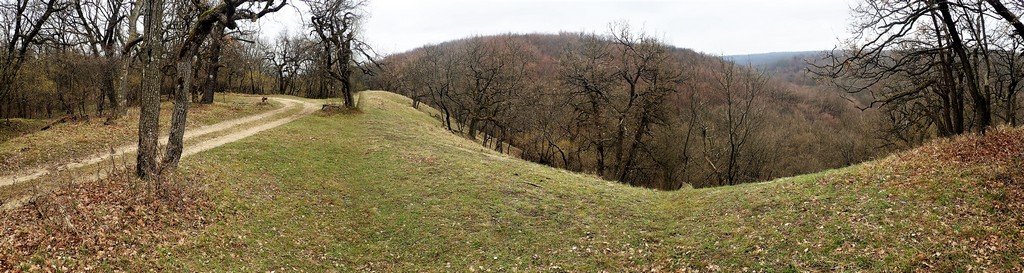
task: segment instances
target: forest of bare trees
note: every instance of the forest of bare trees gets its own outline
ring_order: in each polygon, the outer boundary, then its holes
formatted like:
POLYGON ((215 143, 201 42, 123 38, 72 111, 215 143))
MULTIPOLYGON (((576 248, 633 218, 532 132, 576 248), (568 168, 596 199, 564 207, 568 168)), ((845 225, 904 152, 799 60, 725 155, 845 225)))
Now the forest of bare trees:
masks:
POLYGON ((500 151, 516 154, 527 160, 571 170, 588 172, 632 185, 673 190, 688 185, 700 187, 732 185, 851 164, 870 158, 878 152, 865 116, 836 95, 779 82, 757 69, 737 65, 718 58, 668 46, 659 39, 617 23, 606 34, 506 35, 471 38, 422 48, 385 59, 383 75, 369 82, 376 88, 398 91, 412 98, 414 105, 426 104, 436 109, 445 127, 500 151), (777 130, 782 125, 791 130, 777 130))
POLYGON ((1018 126, 1020 121, 1019 91, 1022 78, 1022 36, 1024 28, 1016 17, 1024 7, 1018 0, 1006 5, 998 0, 974 1, 931 0, 927 1, 863 1, 853 12, 856 36, 850 38, 847 43, 816 63, 814 73, 848 93, 848 97, 867 107, 879 107, 885 117, 883 135, 887 142, 907 146, 917 145, 930 138, 951 136, 972 132, 983 133, 991 127, 1002 125, 1018 126))

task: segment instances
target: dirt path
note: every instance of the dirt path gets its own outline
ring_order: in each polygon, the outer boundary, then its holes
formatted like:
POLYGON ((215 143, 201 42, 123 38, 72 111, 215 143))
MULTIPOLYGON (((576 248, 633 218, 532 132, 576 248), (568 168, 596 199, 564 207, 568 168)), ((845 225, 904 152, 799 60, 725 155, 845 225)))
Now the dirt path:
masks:
MULTIPOLYGON (((185 141, 198 137, 214 133, 233 129, 242 125, 252 126, 235 132, 196 143, 188 143, 181 157, 185 157, 245 138, 260 132, 280 126, 315 112, 318 108, 318 104, 283 98, 269 98, 287 105, 278 109, 260 114, 236 119, 188 130, 184 137, 185 141), (271 120, 266 119, 297 109, 302 109, 291 115, 271 120)), ((24 170, 14 175, 0 177, 0 186, 5 186, 32 180, 52 173, 76 169, 92 165, 130 153, 134 153, 137 149, 137 145, 132 143, 113 149, 111 153, 98 154, 77 160, 73 162, 49 168, 34 168, 24 170)), ((166 134, 160 137, 160 145, 165 145, 167 141, 166 134)))

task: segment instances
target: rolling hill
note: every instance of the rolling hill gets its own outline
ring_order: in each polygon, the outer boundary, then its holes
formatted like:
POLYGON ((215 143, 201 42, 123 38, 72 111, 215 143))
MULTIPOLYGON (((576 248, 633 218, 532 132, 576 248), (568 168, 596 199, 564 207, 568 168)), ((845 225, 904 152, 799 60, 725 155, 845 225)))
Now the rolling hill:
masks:
MULTIPOLYGON (((1024 202, 1020 155, 1024 148, 1024 131, 1008 128, 985 136, 936 141, 924 147, 852 167, 758 184, 668 192, 630 187, 591 176, 556 169, 499 154, 444 130, 439 122, 420 110, 413 109, 408 98, 385 92, 365 92, 360 95, 362 113, 342 115, 317 114, 201 154, 185 162, 179 180, 201 187, 207 201, 200 213, 168 209, 158 220, 186 212, 196 225, 171 225, 169 240, 137 240, 138 234, 119 237, 133 247, 135 256, 109 255, 97 262, 101 268, 155 269, 170 271, 723 271, 1021 271, 1024 236, 1020 229, 1024 202)), ((79 260, 103 254, 84 243, 63 248, 40 246, 30 259, 18 261, 17 267, 47 266, 81 268, 79 260)), ((14 235, 5 235, 1 243, 20 240, 14 235)))

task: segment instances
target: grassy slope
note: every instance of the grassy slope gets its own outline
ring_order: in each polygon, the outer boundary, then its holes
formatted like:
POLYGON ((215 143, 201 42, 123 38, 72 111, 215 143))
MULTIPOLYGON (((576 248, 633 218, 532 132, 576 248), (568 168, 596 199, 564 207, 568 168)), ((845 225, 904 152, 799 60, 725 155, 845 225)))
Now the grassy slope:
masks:
MULTIPOLYGON (((568 271, 665 269, 736 270, 863 270, 958 269, 1021 270, 1022 249, 1020 212, 1019 153, 965 156, 950 153, 957 144, 980 142, 976 139, 949 141, 865 165, 762 184, 673 192, 637 189, 502 156, 444 131, 438 122, 408 106, 408 99, 388 93, 364 93, 363 114, 309 117, 253 137, 211 151, 186 163, 188 172, 202 173, 218 208, 209 215, 217 220, 195 239, 178 246, 160 249, 164 266, 173 268, 263 271, 279 269, 328 270, 535 270, 568 271)), ((1024 146, 1024 141, 973 148, 994 149, 1008 145, 1024 146)), ((1001 133, 1013 141, 1023 139, 1020 132, 1001 133)))

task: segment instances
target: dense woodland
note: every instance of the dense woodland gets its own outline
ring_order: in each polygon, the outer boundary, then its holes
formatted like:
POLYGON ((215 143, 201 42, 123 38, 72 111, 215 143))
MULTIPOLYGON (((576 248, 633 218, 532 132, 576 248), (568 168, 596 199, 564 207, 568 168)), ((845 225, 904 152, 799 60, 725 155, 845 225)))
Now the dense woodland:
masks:
POLYGON ((848 165, 868 159, 878 152, 869 118, 835 93, 779 81, 758 68, 741 66, 712 56, 672 47, 648 35, 631 30, 625 25, 616 25, 605 34, 511 35, 477 37, 430 46, 384 59, 385 74, 371 83, 383 89, 394 90, 439 110, 447 128, 463 133, 501 151, 516 150, 524 159, 571 170, 588 172, 634 185, 672 190, 688 185, 700 187, 740 184, 848 165))
POLYGON ((513 34, 467 38, 382 57, 361 41, 360 20, 367 13, 365 1, 302 0, 304 29, 269 39, 245 23, 291 6, 287 2, 268 0, 186 1, 178 0, 0 0, 0 117, 75 120, 102 118, 109 124, 123 122, 126 107, 141 107, 139 176, 175 167, 190 103, 211 103, 216 92, 293 95, 314 98, 343 98, 343 107, 356 107, 354 92, 370 88, 396 91, 414 99, 413 107, 431 106, 446 128, 492 147, 546 165, 590 173, 633 185, 662 189, 732 185, 850 165, 892 150, 915 146, 931 138, 985 131, 994 126, 1019 124, 1024 24, 1017 19, 1024 5, 997 1, 862 1, 854 8, 856 35, 835 50, 808 58, 794 57, 756 67, 742 66, 718 57, 677 48, 625 24, 612 24, 605 33, 513 34), (161 99, 175 102, 168 156, 156 164, 155 110, 161 99))

